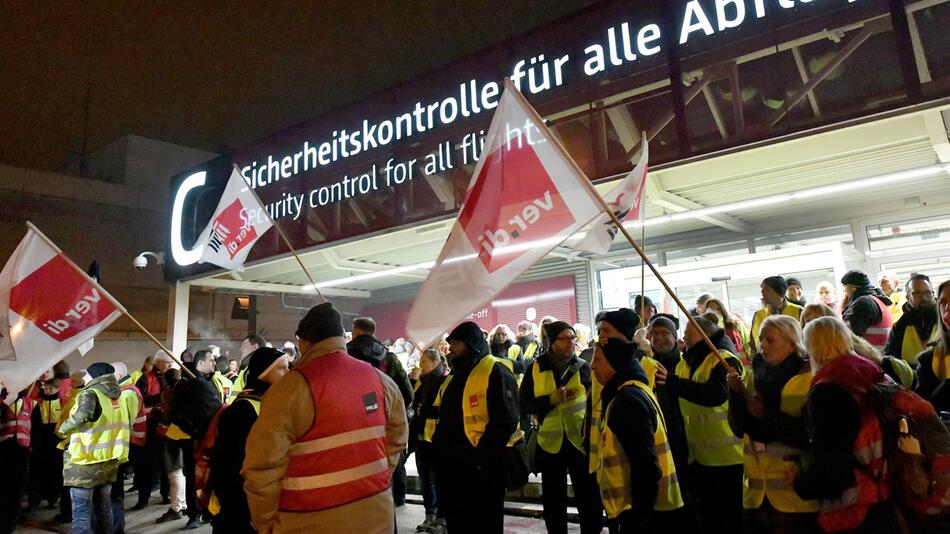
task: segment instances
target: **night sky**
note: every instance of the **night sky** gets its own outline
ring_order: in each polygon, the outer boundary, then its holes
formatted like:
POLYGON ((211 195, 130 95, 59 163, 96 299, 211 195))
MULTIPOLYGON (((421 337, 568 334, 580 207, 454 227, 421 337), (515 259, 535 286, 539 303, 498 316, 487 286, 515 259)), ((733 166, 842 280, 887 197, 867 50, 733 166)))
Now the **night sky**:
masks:
POLYGON ((227 146, 236 147, 419 74, 580 9, 593 0, 531 1, 333 1, 293 2, 49 1, 0 0, 0 163, 54 171, 75 160, 83 140, 83 107, 89 87, 88 152, 129 133, 216 152, 227 146))

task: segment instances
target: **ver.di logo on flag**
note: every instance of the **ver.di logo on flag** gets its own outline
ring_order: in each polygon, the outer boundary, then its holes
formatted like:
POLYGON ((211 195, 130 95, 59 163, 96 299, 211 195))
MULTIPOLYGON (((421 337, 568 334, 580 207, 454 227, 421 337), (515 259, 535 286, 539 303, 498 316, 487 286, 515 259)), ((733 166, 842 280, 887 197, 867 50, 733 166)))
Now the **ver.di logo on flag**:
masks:
POLYGON ((470 242, 487 270, 492 273, 512 262, 532 247, 532 243, 541 242, 558 235, 576 222, 533 147, 537 143, 545 143, 532 138, 532 129, 537 129, 531 122, 519 127, 505 125, 507 141, 488 156, 459 214, 459 220, 470 242))
POLYGON ((236 199, 213 220, 211 236, 208 245, 217 254, 223 246, 232 260, 241 249, 255 241, 257 234, 255 227, 251 224, 243 205, 240 199, 236 199))

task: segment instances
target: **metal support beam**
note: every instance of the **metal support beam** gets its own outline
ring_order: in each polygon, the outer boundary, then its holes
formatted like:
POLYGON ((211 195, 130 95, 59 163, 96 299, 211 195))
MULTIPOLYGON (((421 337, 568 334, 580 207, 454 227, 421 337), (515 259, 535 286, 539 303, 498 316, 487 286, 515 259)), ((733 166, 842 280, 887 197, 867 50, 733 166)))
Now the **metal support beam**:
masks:
POLYGON ((948 139, 948 130, 943 117, 942 111, 938 109, 925 111, 922 117, 931 143, 938 158, 941 163, 946 163, 950 162, 950 139, 948 139))
MULTIPOLYGON (((304 290, 303 286, 292 284, 284 284, 257 282, 242 282, 217 278, 210 278, 192 282, 196 286, 208 288, 219 288, 278 293, 304 294, 313 296, 317 293, 312 290, 304 290)), ((372 295, 370 291, 333 288, 325 288, 321 287, 320 291, 324 296, 331 297, 368 298, 372 295)))
MULTIPOLYGON (((792 54, 794 58, 801 80, 803 84, 807 83, 809 78, 807 69, 806 68, 799 48, 795 46, 792 50, 792 54)), ((816 97, 813 91, 809 91, 807 95, 814 114, 817 118, 821 116, 821 111, 816 97)))
POLYGON ((728 130, 727 128, 721 112, 713 94, 709 86, 703 88, 702 93, 705 99, 722 138, 725 139, 728 137, 728 130))
POLYGON ((166 346, 176 355, 180 354, 187 348, 187 330, 189 310, 190 284, 184 282, 175 282, 169 285, 169 293, 166 346))

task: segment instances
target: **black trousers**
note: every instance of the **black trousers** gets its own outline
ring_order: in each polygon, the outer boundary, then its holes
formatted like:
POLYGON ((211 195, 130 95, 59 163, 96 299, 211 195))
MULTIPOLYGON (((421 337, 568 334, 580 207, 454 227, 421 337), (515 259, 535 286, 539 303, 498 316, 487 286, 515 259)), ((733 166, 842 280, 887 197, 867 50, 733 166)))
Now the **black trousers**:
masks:
POLYGON ((0 473, 0 534, 6 534, 14 532, 19 518, 20 504, 26 484, 28 473, 29 449, 19 446, 13 437, 0 442, 0 457, 3 463, 0 473))
POLYGON ((55 504, 60 496, 63 485, 63 451, 57 448, 55 443, 45 443, 35 448, 31 451, 28 484, 28 496, 31 507, 36 507, 45 499, 51 505, 55 504))
POLYGON ((567 534, 567 508, 568 504, 567 487, 567 477, 569 473, 580 520, 582 534, 601 533, 603 526, 603 512, 594 476, 588 472, 588 458, 575 447, 565 438, 559 451, 555 454, 548 453, 539 446, 537 450, 537 463, 541 469, 542 479, 542 499, 546 529, 549 534, 567 534))
POLYGON ((439 458, 436 478, 441 508, 444 512, 448 530, 452 534, 504 534, 504 508, 505 490, 504 465, 501 454, 493 461, 475 461, 468 459, 459 459, 455 461, 443 454, 439 458))
POLYGON ((688 485, 703 532, 711 533, 732 532, 741 532, 743 511, 742 506, 743 464, 724 466, 706 466, 693 461, 688 468, 688 485))

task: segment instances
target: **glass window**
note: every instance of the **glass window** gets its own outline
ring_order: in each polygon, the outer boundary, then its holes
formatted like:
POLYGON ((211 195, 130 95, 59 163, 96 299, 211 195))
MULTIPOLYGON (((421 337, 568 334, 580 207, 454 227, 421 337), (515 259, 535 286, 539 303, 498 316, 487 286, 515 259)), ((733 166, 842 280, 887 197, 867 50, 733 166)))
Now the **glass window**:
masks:
POLYGON ((920 245, 932 245, 950 242, 950 216, 938 216, 900 222, 874 225, 868 225, 867 230, 870 250, 874 251, 896 249, 920 245))

